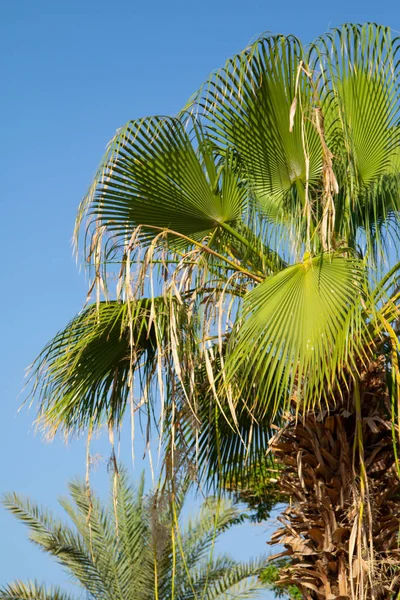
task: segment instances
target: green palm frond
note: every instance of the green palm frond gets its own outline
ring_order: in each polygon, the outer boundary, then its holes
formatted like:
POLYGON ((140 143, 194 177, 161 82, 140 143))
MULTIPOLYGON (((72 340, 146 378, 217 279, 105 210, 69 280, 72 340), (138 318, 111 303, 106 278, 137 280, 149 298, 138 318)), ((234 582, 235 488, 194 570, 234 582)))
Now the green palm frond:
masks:
MULTIPOLYGON (((135 370, 140 372, 139 381, 142 389, 147 389, 155 370, 157 350, 170 339, 170 304, 166 298, 143 299, 127 302, 111 301, 89 306, 49 343, 33 365, 33 372, 39 376, 32 392, 40 399, 39 422, 41 419, 49 432, 54 434, 59 428, 65 431, 79 431, 91 424, 95 427, 105 423, 119 425, 127 405, 135 370)), ((176 317, 181 331, 183 325, 181 305, 176 305, 176 317)))
POLYGON ((103 594, 108 588, 108 581, 103 572, 98 569, 91 556, 90 547, 85 538, 75 533, 73 529, 59 520, 54 518, 49 511, 25 498, 19 496, 14 493, 4 495, 3 502, 6 508, 24 524, 28 527, 30 534, 30 540, 40 547, 43 551, 51 555, 63 566, 73 573, 74 577, 94 595, 103 594))
POLYGON ((145 480, 143 474, 136 491, 130 482, 126 470, 121 468, 119 475, 115 478, 113 494, 114 511, 112 516, 109 512, 108 518, 113 527, 114 532, 118 530, 117 559, 116 563, 119 581, 122 589, 127 590, 128 597, 132 597, 142 589, 144 599, 146 596, 146 588, 148 581, 145 574, 153 571, 153 564, 150 556, 143 552, 142 541, 147 535, 148 524, 149 518, 144 500, 145 496, 144 489, 145 480), (123 556, 124 560, 119 559, 123 556))
POLYGON ((398 230, 400 147, 400 134, 399 75, 398 54, 400 43, 399 37, 392 38, 388 28, 369 23, 363 26, 350 24, 334 30, 319 38, 311 50, 310 60, 316 72, 320 73, 322 107, 325 117, 327 142, 333 152, 333 166, 338 180, 339 192, 336 202, 336 227, 338 234, 346 239, 348 244, 354 244, 358 229, 364 231, 367 237, 367 249, 382 252, 382 224, 389 219, 394 220, 398 230))
POLYGON ((217 577, 208 585, 204 596, 205 600, 224 600, 252 598, 261 590, 267 587, 263 584, 259 577, 266 566, 266 558, 256 559, 244 564, 232 564, 229 569, 225 569, 221 576, 217 577))
POLYGON ((203 134, 200 127, 190 118, 151 117, 146 119, 130 122, 118 132, 112 141, 88 195, 82 203, 77 224, 78 228, 84 214, 89 211, 91 223, 95 233, 106 230, 116 243, 125 244, 137 227, 141 227, 140 237, 145 241, 152 239, 162 229, 182 235, 190 245, 190 240, 201 240, 220 225, 240 220, 246 206, 245 190, 238 180, 235 157, 229 152, 224 158, 215 156, 214 146, 203 134))
POLYGON ((315 69, 319 68, 324 85, 325 101, 330 103, 326 114, 331 117, 334 106, 336 122, 330 134, 341 138, 342 146, 336 145, 335 152, 341 151, 342 155, 337 157, 352 175, 357 186, 366 186, 376 180, 385 173, 393 173, 398 157, 400 131, 398 125, 399 116, 398 93, 398 62, 399 38, 392 39, 390 29, 372 24, 360 25, 345 25, 326 34, 318 39, 312 50, 319 55, 319 63, 314 65, 315 69))
POLYGON ((208 130, 224 147, 234 148, 240 157, 244 175, 250 185, 251 190, 269 218, 283 217, 284 206, 296 205, 300 217, 304 201, 304 187, 308 179, 310 186, 319 179, 322 168, 322 154, 320 140, 308 114, 313 92, 309 79, 299 65, 304 56, 300 41, 292 36, 263 36, 259 40, 239 54, 228 60, 224 68, 213 74, 191 101, 187 108, 193 112, 205 116, 208 130), (298 106, 291 123, 291 106, 296 97, 298 106), (303 128, 303 110, 306 117, 303 128), (309 157, 308 165, 305 156, 306 152, 309 157))
POLYGON ((211 497, 205 499, 198 514, 193 518, 189 518, 182 528, 181 534, 182 538, 182 544, 185 549, 185 559, 188 565, 195 566, 201 564, 201 561, 207 561, 208 556, 217 537, 224 531, 235 525, 242 523, 245 518, 237 506, 233 505, 231 501, 223 498, 215 498, 211 497))
MULTIPOLYGON (((264 406, 256 406, 249 412, 249 402, 243 396, 237 395, 233 404, 227 393, 221 373, 225 366, 228 342, 230 334, 226 333, 221 344, 209 344, 206 353, 200 353, 195 358, 194 384, 192 390, 192 400, 189 404, 180 384, 175 385, 175 393, 174 402, 168 405, 165 412, 164 443, 164 452, 167 458, 176 450, 192 467, 197 480, 208 489, 210 485, 214 493, 219 487, 235 488, 239 481, 243 484, 252 477, 253 470, 257 466, 260 478, 271 479, 271 470, 274 466, 272 456, 265 456, 268 442, 273 433, 271 426, 271 414, 266 414, 264 406)), ((239 369, 236 375, 237 381, 241 382, 241 373, 239 369)), ((257 399, 256 390, 253 399, 257 399)))
POLYGON ((183 597, 187 599, 206 598, 218 600, 230 597, 230 593, 238 593, 237 598, 253 597, 255 592, 264 588, 258 578, 266 564, 265 556, 245 563, 239 563, 226 555, 219 555, 213 550, 216 541, 221 533, 235 525, 243 522, 244 518, 237 506, 227 499, 210 497, 205 500, 199 512, 193 519, 189 519, 181 532, 181 541, 184 551, 178 559, 177 570, 183 572, 183 560, 190 573, 191 587, 183 597))
POLYGON ((382 253, 382 224, 394 217, 398 225, 400 148, 398 62, 399 38, 392 39, 388 28, 371 24, 361 25, 346 25, 322 36, 306 51, 294 36, 263 36, 241 53, 228 60, 224 68, 214 73, 187 105, 187 109, 204 121, 206 129, 223 148, 233 148, 237 153, 250 198, 255 197, 265 213, 294 232, 291 238, 301 252, 301 244, 309 243, 316 252, 325 247, 327 221, 332 246, 344 245, 355 247, 360 233, 366 234, 367 254, 382 253))
MULTIPOLYGON (((271 424, 271 415, 265 415, 265 406, 255 406, 251 412, 246 402, 236 398, 233 416, 222 382, 218 389, 218 403, 212 390, 206 373, 203 373, 202 384, 196 386, 196 419, 182 397, 180 408, 175 414, 175 421, 168 422, 168 435, 173 431, 175 444, 195 467, 197 476, 202 485, 210 485, 215 490, 221 486, 234 490, 238 484, 243 485, 253 480, 254 469, 258 468, 258 479, 269 480, 274 469, 273 457, 266 454, 269 440, 272 435, 271 424)), ((215 366, 221 363, 216 359, 215 366)))
POLYGON ((366 289, 365 276, 363 266, 360 262, 338 256, 322 255, 314 259, 306 258, 304 262, 287 268, 268 278, 247 295, 244 300, 243 311, 232 333, 227 368, 228 377, 238 389, 239 393, 250 399, 252 390, 256 389, 256 398, 251 400, 250 411, 253 406, 263 406, 266 414, 276 415, 284 403, 288 409, 295 391, 297 407, 312 406, 319 402, 333 389, 335 377, 346 364, 353 368, 361 350, 360 340, 363 334, 362 304, 366 289), (236 376, 240 372, 240 382, 236 376))
MULTIPOLYGON (((3 499, 4 504, 29 530, 31 540, 61 564, 91 597, 106 600, 153 600, 156 588, 162 600, 198 600, 206 593, 210 599, 226 598, 222 593, 249 579, 245 591, 260 589, 262 584, 254 579, 260 574, 264 559, 255 560, 248 563, 239 563, 213 552, 215 541, 223 531, 242 521, 239 509, 228 500, 211 498, 206 500, 196 515, 184 524, 180 515, 189 487, 185 478, 177 481, 175 492, 178 502, 172 505, 168 489, 164 494, 159 491, 145 496, 143 477, 137 489, 130 484, 124 469, 120 468, 112 476, 110 504, 104 506, 85 483, 74 481, 69 484, 70 498, 61 498, 60 503, 73 523, 72 527, 54 518, 47 510, 15 494, 7 494, 3 499), (173 580, 176 592, 172 599, 173 580)), ((6 598, 36 598, 40 600, 64 600, 64 596, 46 590, 45 586, 16 584, 3 588, 6 598)), ((253 597, 239 594, 238 598, 253 597)))
MULTIPOLYGON (((97 497, 89 492, 87 485, 77 481, 69 483, 70 494, 76 506, 74 520, 75 524, 78 518, 82 524, 84 521, 85 531, 81 527, 80 535, 86 546, 91 559, 97 570, 101 575, 105 588, 109 594, 119 598, 122 594, 119 578, 118 565, 120 555, 115 534, 115 529, 110 519, 110 511, 101 504, 97 497)), ((72 573, 76 575, 75 564, 71 569, 72 573)), ((67 555, 66 565, 71 557, 67 555)))
POLYGON ((35 541, 41 539, 46 540, 51 537, 53 532, 61 531, 62 522, 54 517, 50 511, 32 502, 28 499, 23 499, 14 493, 8 493, 3 496, 3 505, 18 518, 22 522, 29 527, 32 536, 34 536, 35 541))
POLYGON ((30 581, 26 583, 20 581, 16 581, 6 586, 0 588, 0 598, 3 600, 73 600, 73 596, 63 592, 60 588, 55 586, 47 587, 34 581, 30 581))

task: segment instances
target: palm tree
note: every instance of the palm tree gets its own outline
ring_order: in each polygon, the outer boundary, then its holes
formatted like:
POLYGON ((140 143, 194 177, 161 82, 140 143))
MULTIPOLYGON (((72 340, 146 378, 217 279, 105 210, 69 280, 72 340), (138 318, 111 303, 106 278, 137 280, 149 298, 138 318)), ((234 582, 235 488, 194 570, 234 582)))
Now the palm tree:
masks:
MULTIPOLYGON (((144 477, 136 489, 130 485, 125 471, 120 470, 112 481, 110 505, 104 506, 85 483, 74 481, 69 483, 70 498, 59 499, 72 524, 68 524, 54 517, 49 511, 14 493, 5 495, 3 501, 7 509, 29 528, 31 540, 61 565, 89 598, 105 600, 139 600, 156 599, 195 600, 199 599, 218 600, 229 598, 252 598, 267 585, 261 582, 259 576, 265 568, 265 558, 256 558, 246 563, 235 561, 229 556, 213 550, 221 533, 243 520, 238 508, 230 502, 206 498, 196 516, 188 519, 184 525, 178 528, 179 518, 188 487, 184 482, 176 490, 175 514, 171 514, 171 503, 159 492, 144 496, 144 477)), ((71 597, 57 588, 50 588, 32 581, 25 583, 18 581, 0 588, 0 597, 4 600, 63 600, 71 597)))
POLYGON ((92 265, 94 301, 48 344, 33 367, 37 377, 32 391, 39 401, 39 422, 50 435, 107 427, 118 428, 127 409, 134 425, 136 413, 143 415, 165 443, 167 469, 171 473, 177 448, 190 461, 200 477, 214 484, 231 487, 260 471, 279 480, 280 492, 292 499, 276 535, 291 562, 281 581, 298 586, 305 598, 394 598, 399 591, 398 534, 400 520, 398 451, 400 380, 398 326, 400 265, 396 246, 399 236, 400 127, 399 122, 399 42, 385 26, 349 24, 327 33, 306 49, 295 36, 263 36, 211 76, 177 117, 153 117, 130 122, 118 131, 79 210, 76 231, 87 221, 83 247, 86 261, 92 265))

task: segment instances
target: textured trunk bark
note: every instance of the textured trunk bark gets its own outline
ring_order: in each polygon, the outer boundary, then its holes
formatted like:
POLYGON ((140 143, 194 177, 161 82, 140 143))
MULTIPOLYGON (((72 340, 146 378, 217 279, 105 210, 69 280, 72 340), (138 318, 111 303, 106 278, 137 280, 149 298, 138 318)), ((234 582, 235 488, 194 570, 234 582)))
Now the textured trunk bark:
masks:
POLYGON ((291 558, 291 564, 282 574, 281 583, 296 585, 307 599, 344 600, 354 598, 385 600, 396 598, 400 590, 400 483, 397 471, 385 376, 383 362, 374 362, 363 376, 360 383, 361 414, 357 417, 352 399, 354 395, 354 385, 349 383, 338 397, 336 408, 307 415, 287 424, 271 441, 272 449, 285 468, 280 479, 280 489, 290 497, 290 504, 279 519, 283 526, 271 537, 271 543, 281 543, 286 550, 278 556, 286 555, 291 558), (362 431, 362 444, 358 443, 362 431))

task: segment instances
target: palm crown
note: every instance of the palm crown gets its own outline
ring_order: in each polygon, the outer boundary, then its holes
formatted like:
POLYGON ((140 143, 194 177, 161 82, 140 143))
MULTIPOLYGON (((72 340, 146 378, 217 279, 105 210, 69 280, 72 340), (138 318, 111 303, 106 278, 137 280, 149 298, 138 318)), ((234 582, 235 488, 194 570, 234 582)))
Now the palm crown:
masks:
MULTIPOLYGON (((178 528, 179 516, 187 491, 187 485, 181 483, 176 490, 175 515, 171 513, 171 505, 161 493, 144 496, 144 478, 136 490, 131 486, 124 471, 119 471, 113 482, 110 506, 104 506, 85 484, 77 481, 69 483, 70 499, 62 498, 60 502, 71 521, 72 526, 55 518, 45 509, 15 494, 6 494, 4 504, 29 530, 31 540, 59 563, 90 598, 120 600, 174 599, 181 600, 199 599, 216 600, 229 597, 250 598, 265 586, 258 577, 265 567, 265 558, 254 559, 246 563, 238 562, 227 556, 213 551, 215 543, 221 532, 242 521, 239 509, 230 502, 210 498, 205 500, 197 515, 178 528)), ((32 582, 15 582, 0 589, 0 595, 4 600, 19 599, 61 600, 71 597, 61 590, 32 582)))
MULTIPOLYGON (((346 25, 321 37, 306 50, 295 37, 265 36, 236 56, 206 82, 177 117, 153 117, 127 123, 112 140, 90 190, 79 209, 77 232, 86 214, 85 257, 92 264, 96 300, 51 341, 35 363, 39 377, 33 390, 39 398, 39 418, 50 433, 77 431, 105 424, 118 428, 127 406, 133 415, 147 410, 149 418, 160 397, 159 435, 167 434, 166 446, 171 455, 178 442, 207 477, 224 480, 265 461, 265 449, 274 423, 280 426, 288 414, 295 417, 344 405, 362 421, 364 373, 378 356, 390 384, 385 386, 385 417, 391 412, 395 431, 399 380, 397 328, 399 264, 390 244, 397 241, 399 229, 399 116, 398 41, 386 27, 346 25), (115 293, 109 289, 112 276, 117 279, 115 293)), ((356 428, 355 449, 358 445, 361 471, 364 460, 361 429, 356 428)))

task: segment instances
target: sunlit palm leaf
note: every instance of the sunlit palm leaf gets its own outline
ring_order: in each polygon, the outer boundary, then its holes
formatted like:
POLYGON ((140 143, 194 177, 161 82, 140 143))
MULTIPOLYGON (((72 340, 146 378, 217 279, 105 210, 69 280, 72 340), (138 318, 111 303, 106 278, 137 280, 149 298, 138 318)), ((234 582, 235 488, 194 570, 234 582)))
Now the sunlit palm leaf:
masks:
POLYGON ((331 95, 327 94, 326 100, 335 105, 336 117, 336 135, 340 132, 343 137, 343 151, 347 150, 347 155, 342 157, 346 163, 350 160, 354 169, 354 176, 359 184, 366 185, 391 169, 399 148, 400 132, 398 125, 400 110, 398 92, 398 62, 399 38, 391 39, 391 33, 388 28, 368 24, 363 26, 353 25, 346 25, 319 38, 315 47, 320 49, 320 64, 315 64, 315 68, 319 67, 325 80, 324 92, 331 91, 331 95))
POLYGON ((360 320, 363 295, 365 291, 362 263, 336 256, 323 255, 313 259, 306 258, 304 262, 287 268, 258 285, 244 300, 243 313, 230 339, 230 354, 227 366, 228 376, 231 380, 240 372, 240 382, 235 383, 241 393, 250 400, 250 391, 255 389, 258 397, 252 400, 250 406, 263 406, 266 413, 276 413, 282 406, 282 400, 286 398, 285 405, 289 406, 291 396, 296 389, 296 401, 311 406, 322 401, 325 393, 329 393, 340 368, 346 364, 353 368, 357 350, 356 345, 361 334, 362 324, 360 320))

